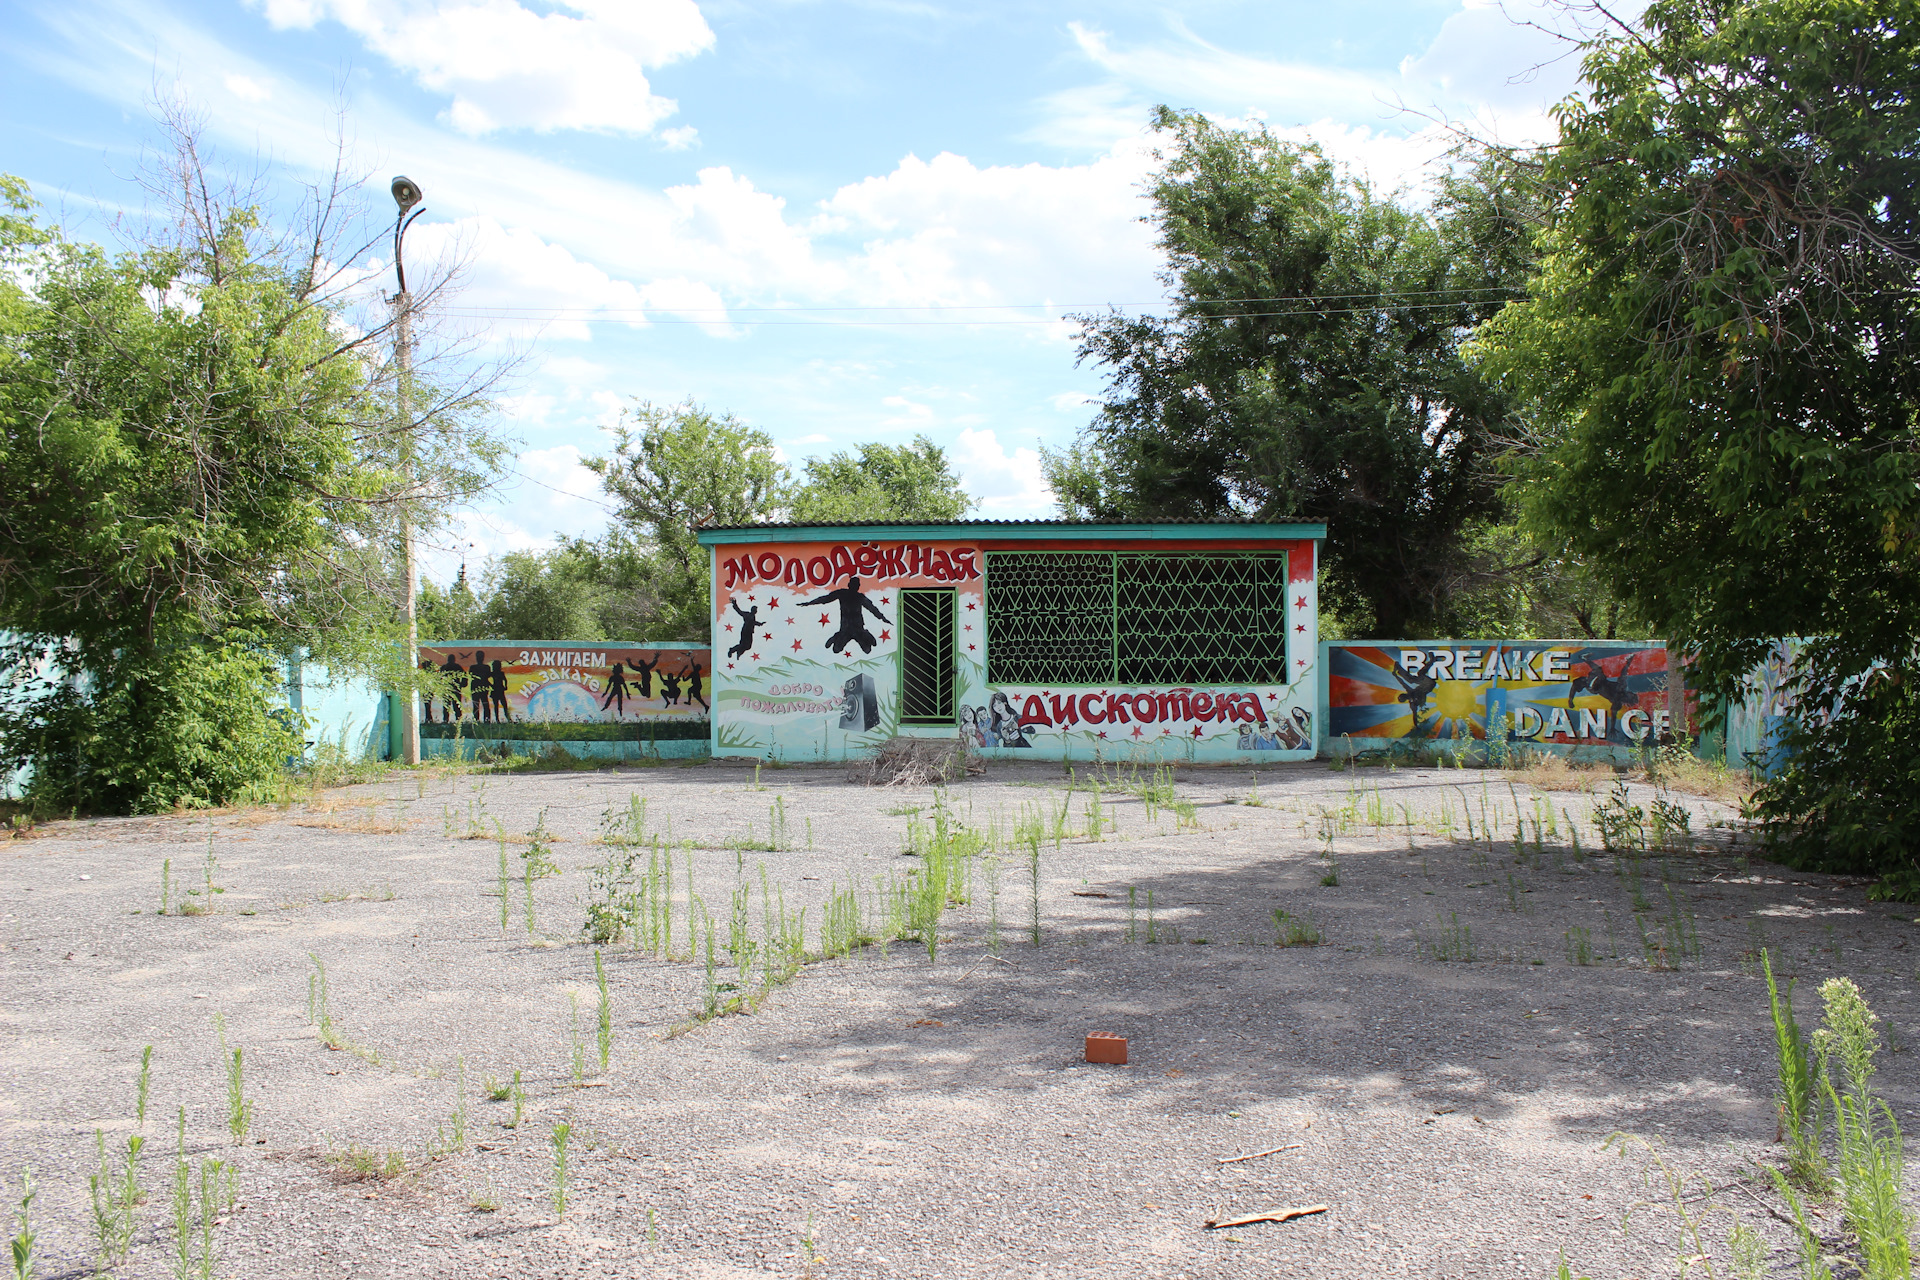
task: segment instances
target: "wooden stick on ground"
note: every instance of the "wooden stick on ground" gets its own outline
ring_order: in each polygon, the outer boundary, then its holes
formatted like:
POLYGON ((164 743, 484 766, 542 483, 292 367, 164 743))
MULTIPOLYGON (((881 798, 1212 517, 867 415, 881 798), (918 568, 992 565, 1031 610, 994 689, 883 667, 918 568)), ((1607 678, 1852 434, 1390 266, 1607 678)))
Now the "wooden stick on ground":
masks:
POLYGON ((1217 1161, 1220 1165, 1250 1160, 1277 1153, 1300 1148, 1304 1145, 1300 1143, 1295 1143, 1252 1153, 1219 1159, 1217 1161))
POLYGON ((1273 1209, 1227 1219, 1209 1220, 1204 1223, 1205 1229, 1222 1229, 1264 1222, 1284 1222, 1297 1217, 1327 1212, 1329 1207, 1324 1204, 1307 1206, 1273 1209))

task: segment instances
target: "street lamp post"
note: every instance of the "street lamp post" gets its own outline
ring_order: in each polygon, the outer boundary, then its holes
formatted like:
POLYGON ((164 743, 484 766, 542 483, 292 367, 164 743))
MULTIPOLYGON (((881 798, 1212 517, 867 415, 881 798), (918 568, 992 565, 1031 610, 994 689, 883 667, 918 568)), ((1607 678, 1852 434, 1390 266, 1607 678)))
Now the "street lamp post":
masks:
MULTIPOLYGON (((404 233, 423 210, 421 188, 404 176, 395 176, 390 188, 399 210, 394 233, 394 262, 398 289, 392 300, 395 310, 396 417, 399 434, 403 491, 399 508, 401 539, 404 547, 406 651, 410 682, 418 667, 417 577, 410 511, 413 482, 413 452, 410 398, 411 360, 411 300, 405 279, 402 255, 404 233)), ((402 733, 402 759, 408 766, 421 763, 419 711, 416 694, 409 682, 404 702, 402 733)))

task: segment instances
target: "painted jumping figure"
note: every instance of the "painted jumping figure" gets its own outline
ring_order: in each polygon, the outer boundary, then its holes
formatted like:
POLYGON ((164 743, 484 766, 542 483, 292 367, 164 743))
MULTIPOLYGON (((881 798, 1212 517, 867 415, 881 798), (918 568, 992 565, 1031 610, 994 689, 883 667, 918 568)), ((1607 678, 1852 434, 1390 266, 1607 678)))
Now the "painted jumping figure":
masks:
POLYGON ((652 682, 654 670, 658 667, 660 660, 660 651, 655 651, 651 662, 633 661, 632 668, 635 678, 634 688, 637 697, 644 700, 652 697, 652 682))
POLYGON ((728 650, 728 656, 736 659, 745 656, 752 646, 757 629, 761 624, 758 614, 758 605, 750 610, 742 610, 737 600, 731 600, 731 608, 742 618, 742 626, 739 641, 728 650))
POLYGON ((865 624, 863 613, 870 612, 882 622, 891 625, 891 621, 859 591, 861 580, 858 576, 850 576, 846 587, 825 594, 818 598, 799 602, 800 608, 837 603, 840 611, 839 630, 824 644, 831 652, 840 653, 850 643, 857 643, 863 653, 871 652, 877 641, 865 624))

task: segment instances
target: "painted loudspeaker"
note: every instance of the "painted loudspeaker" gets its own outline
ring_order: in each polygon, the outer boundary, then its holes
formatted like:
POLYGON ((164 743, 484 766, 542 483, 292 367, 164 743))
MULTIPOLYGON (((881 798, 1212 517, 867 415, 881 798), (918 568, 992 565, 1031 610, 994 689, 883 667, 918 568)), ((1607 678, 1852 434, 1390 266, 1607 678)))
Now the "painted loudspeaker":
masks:
POLYGON ((1085 1059, 1088 1063, 1126 1065, 1128 1061, 1127 1041, 1125 1037, 1097 1033, 1088 1035, 1085 1042, 1085 1059))
POLYGON ((875 684, 871 675, 860 674, 849 678, 843 686, 843 712, 838 725, 843 729, 858 732, 870 731, 878 725, 879 717, 875 684))

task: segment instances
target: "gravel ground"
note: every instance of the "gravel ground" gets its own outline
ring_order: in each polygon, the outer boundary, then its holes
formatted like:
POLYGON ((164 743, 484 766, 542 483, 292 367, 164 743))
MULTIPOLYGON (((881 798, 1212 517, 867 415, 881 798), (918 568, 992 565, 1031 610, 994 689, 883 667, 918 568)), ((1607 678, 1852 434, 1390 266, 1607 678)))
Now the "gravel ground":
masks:
POLYGON ((1762 944, 1801 985, 1804 1022, 1821 978, 1852 974, 1890 1027, 1879 1083, 1905 1123, 1914 1109, 1912 920, 1850 883, 1749 862, 1726 806, 1688 799, 1696 850, 1637 862, 1598 855, 1591 794, 1535 792, 1523 778, 1446 770, 1181 770, 1176 785, 1191 814, 1108 790, 1102 840, 1086 839, 1088 801, 1054 766, 1000 766, 949 791, 951 809, 980 828, 1064 804, 1075 835, 1041 847, 1038 948, 1027 934, 1033 898, 1025 856, 974 874, 972 902, 947 912, 937 964, 912 942, 808 967, 749 1014, 699 1023, 704 967, 606 945, 615 1039, 604 1075, 595 1054, 593 949, 580 939, 603 815, 645 797, 650 832, 689 842, 702 902, 723 919, 743 870, 759 934, 759 867, 808 921, 811 947, 829 885, 907 873, 905 812, 932 792, 850 786, 838 771, 705 765, 528 775, 401 775, 281 810, 60 823, 0 845, 0 1177, 34 1167, 43 1277, 91 1274, 94 1129, 124 1150, 143 1045, 155 1046, 137 1231, 123 1278, 172 1274, 175 1123, 184 1106, 188 1157, 232 1162, 237 1200, 215 1228, 213 1276, 236 1277, 819 1276, 1547 1276, 1560 1254, 1593 1277, 1673 1275, 1684 1249, 1672 1209, 1643 1209, 1642 1163, 1601 1149, 1616 1129, 1655 1140, 1669 1167, 1714 1179, 1713 1241, 1740 1219, 1767 1236, 1779 1274, 1791 1273, 1790 1242, 1770 1193, 1728 1184, 1748 1161, 1776 1159, 1762 944), (495 840, 454 838, 473 827, 525 834, 543 814, 562 873, 537 880, 533 934, 515 878, 501 929, 495 840), (243 1058, 254 1123, 245 1146, 231 1145, 216 1014, 243 1058), (176 895, 204 885, 207 850, 217 859, 212 913, 158 915, 164 858, 176 895), (311 953, 326 965, 331 1021, 350 1048, 330 1052, 309 1020, 311 953), (1207 1231, 1208 1218, 1317 1203, 1328 1211, 1289 1222, 1207 1231), (1082 1039, 1095 1030, 1129 1037, 1128 1067, 1085 1065, 1082 1039), (555 1219, 551 1132, 571 1123, 569 1204, 555 1219), (1274 908, 1314 921, 1324 944, 1275 947, 1274 908), (356 1181, 345 1152, 400 1152, 404 1173, 356 1181), (522 1125, 481 1086, 519 1069, 527 1097, 522 1125), (792 850, 727 848, 764 841, 783 811, 792 850), (467 1145, 451 1150, 463 1068, 467 1145), (572 996, 590 1067, 575 1077, 572 996))

